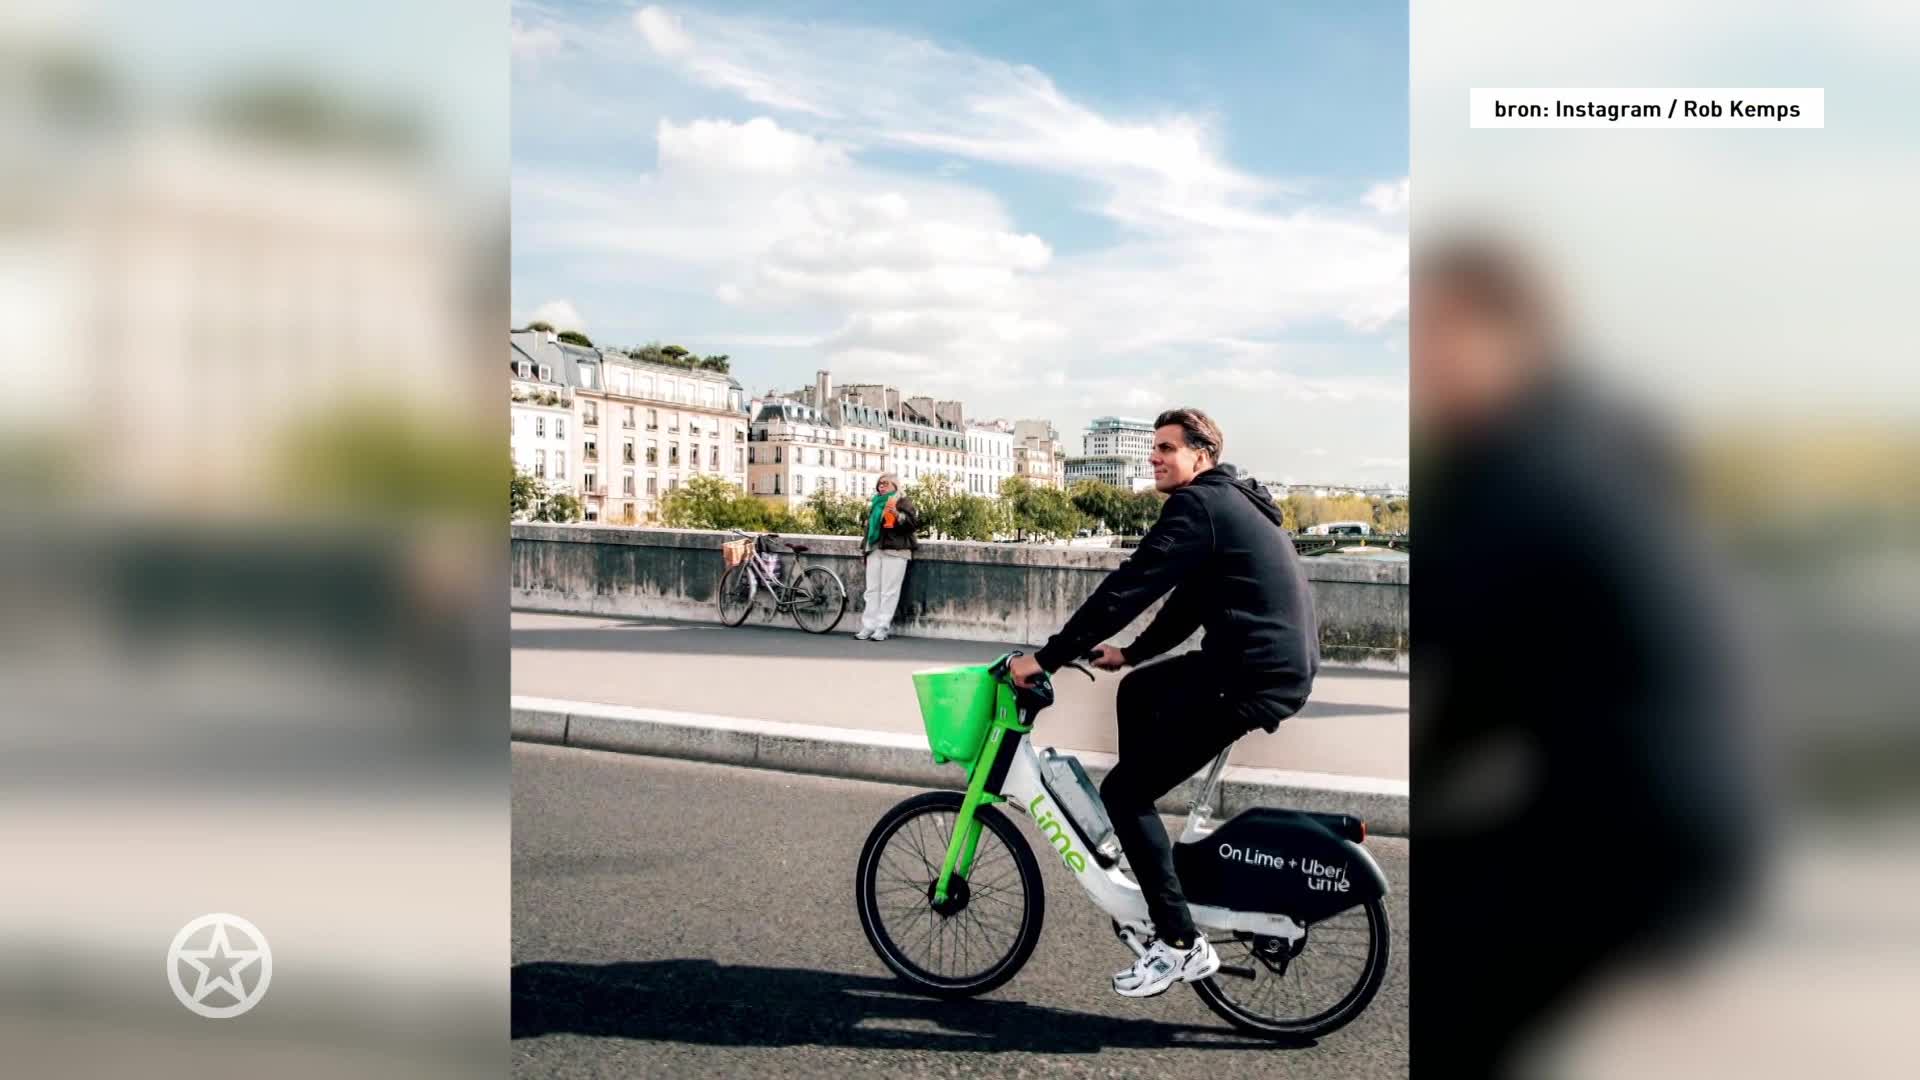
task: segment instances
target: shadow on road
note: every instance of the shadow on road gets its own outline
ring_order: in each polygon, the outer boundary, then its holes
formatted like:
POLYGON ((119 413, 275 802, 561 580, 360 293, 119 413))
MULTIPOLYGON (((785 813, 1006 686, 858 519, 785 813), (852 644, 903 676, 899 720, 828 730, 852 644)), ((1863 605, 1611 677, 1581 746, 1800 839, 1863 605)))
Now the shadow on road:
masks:
POLYGON ((1271 1049, 1278 1044, 1241 1035, 1222 1023, 1218 1028, 1103 1016, 1004 1000, 982 999, 943 1001, 910 995, 892 978, 781 968, 722 965, 709 960, 681 959, 599 965, 543 962, 514 965, 511 975, 513 1039, 560 1033, 731 1046, 815 1046, 932 1051, 1094 1053, 1107 1048, 1164 1048, 1271 1049))

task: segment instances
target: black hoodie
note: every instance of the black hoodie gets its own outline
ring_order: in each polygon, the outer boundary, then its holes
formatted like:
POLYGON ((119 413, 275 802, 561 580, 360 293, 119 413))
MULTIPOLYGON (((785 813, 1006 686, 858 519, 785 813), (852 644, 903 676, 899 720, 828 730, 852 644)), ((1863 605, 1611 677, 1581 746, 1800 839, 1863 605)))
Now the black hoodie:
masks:
POLYGON ((1318 668, 1317 624, 1312 595, 1290 538, 1282 529, 1282 515, 1265 488, 1240 476, 1234 466, 1223 464, 1200 475, 1168 498, 1158 519, 1132 556, 1106 579, 1057 634, 1035 653, 1037 661, 1050 673, 1124 628, 1169 590, 1173 593, 1152 624, 1124 651, 1129 663, 1139 664, 1178 645, 1199 628, 1205 628, 1202 650, 1233 688, 1304 701, 1318 668))

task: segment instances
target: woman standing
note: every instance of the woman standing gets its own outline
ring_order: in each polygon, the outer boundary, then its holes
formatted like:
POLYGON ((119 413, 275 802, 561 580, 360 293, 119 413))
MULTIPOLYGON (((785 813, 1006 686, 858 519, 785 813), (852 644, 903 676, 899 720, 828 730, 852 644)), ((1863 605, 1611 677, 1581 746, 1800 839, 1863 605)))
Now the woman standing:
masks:
POLYGON ((917 513, 912 503, 900 494, 897 478, 890 472, 879 476, 871 502, 864 544, 866 585, 862 628, 854 635, 857 640, 885 641, 889 635, 888 629, 898 604, 907 567, 916 543, 917 513))

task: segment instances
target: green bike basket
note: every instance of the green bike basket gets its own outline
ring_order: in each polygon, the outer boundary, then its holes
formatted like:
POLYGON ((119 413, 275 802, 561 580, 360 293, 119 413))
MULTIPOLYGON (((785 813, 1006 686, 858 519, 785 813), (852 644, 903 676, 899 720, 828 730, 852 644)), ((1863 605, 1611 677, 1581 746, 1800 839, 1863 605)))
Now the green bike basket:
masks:
POLYGON ((931 670, 914 673, 913 678, 925 728, 936 763, 948 761, 971 763, 977 756, 991 728, 995 707, 998 681, 989 672, 989 666, 980 665, 931 670))

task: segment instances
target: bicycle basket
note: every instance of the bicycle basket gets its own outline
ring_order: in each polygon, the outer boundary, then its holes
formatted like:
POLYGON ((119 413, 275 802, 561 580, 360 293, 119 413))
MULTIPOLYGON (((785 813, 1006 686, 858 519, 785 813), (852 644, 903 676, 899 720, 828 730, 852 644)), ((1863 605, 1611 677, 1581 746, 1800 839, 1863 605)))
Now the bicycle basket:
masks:
POLYGON ((725 567, 729 569, 745 561, 753 554, 754 541, 750 539, 740 539, 723 543, 721 547, 725 567))
POLYGON ((996 705, 998 682, 984 665, 918 671, 913 678, 927 736, 936 763, 951 761, 969 765, 977 757, 990 729, 996 705))

